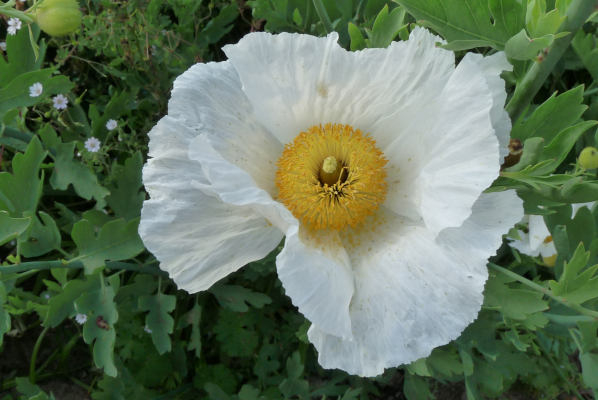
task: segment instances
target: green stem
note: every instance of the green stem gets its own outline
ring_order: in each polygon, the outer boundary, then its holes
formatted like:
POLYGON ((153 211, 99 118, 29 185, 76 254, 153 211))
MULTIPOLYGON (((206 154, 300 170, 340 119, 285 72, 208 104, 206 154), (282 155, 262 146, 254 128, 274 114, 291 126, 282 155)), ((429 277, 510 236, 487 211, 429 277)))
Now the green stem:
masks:
POLYGON ((334 31, 333 27, 327 12, 324 5, 323 4, 322 0, 313 0, 313 3, 317 14, 323 24, 325 29, 327 33, 330 33, 334 31))
POLYGON ((567 36, 557 39, 549 49, 543 61, 534 62, 521 81, 517 86, 513 96, 505 108, 513 121, 517 120, 529 105, 546 80, 549 75, 568 47, 576 33, 582 26, 598 4, 597 0, 573 0, 567 10, 566 15, 567 19, 559 29, 559 33, 564 32, 570 32, 567 36))
MULTIPOLYGON (((58 261, 40 261, 26 262, 10 266, 0 266, 0 273, 16 273, 34 270, 46 270, 54 268, 80 269, 85 267, 81 261, 66 262, 68 261, 56 260, 58 261)), ((106 262, 106 268, 116 270, 124 270, 143 273, 163 277, 168 277, 167 273, 155 267, 152 267, 146 264, 141 265, 114 261, 106 262)))
POLYGON ((586 308, 577 304, 569 302, 566 298, 559 296, 553 294, 551 290, 544 287, 507 269, 489 262, 488 266, 492 269, 502 273, 539 292, 540 292, 553 300, 558 302, 574 310, 583 315, 588 316, 598 321, 598 312, 586 308))
POLYGON ((45 327, 40 334, 34 346, 33 351, 30 362, 29 377, 30 382, 34 384, 36 380, 36 370, 35 366, 37 358, 38 352, 44 337, 48 331, 50 327, 45 327))

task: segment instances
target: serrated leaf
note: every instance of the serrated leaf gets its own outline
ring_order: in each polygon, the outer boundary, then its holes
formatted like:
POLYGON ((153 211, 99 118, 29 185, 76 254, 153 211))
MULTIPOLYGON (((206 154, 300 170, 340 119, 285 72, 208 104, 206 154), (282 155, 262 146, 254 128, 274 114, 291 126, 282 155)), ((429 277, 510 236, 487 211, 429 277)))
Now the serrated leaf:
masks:
POLYGON ((542 299, 542 293, 526 289, 512 288, 507 284, 508 278, 501 276, 492 276, 488 281, 486 285, 484 303, 485 307, 500 311, 505 317, 517 320, 524 320, 532 314, 548 309, 548 303, 542 299))
POLYGON ((23 216, 23 212, 28 211, 33 212, 36 210, 39 199, 41 197, 43 181, 43 172, 40 178, 40 167, 46 155, 38 138, 34 137, 30 142, 25 153, 19 153, 14 156, 12 161, 13 173, 4 172, 0 172, 0 209, 8 211, 11 216, 19 218, 23 216))
POLYGON ((404 25, 405 11, 402 7, 397 7, 390 12, 388 6, 386 4, 378 14, 375 20, 371 31, 368 32, 368 39, 366 39, 367 47, 374 48, 385 48, 389 46, 404 25))
POLYGON ((8 211, 0 211, 0 245, 3 245, 11 240, 15 239, 20 235, 24 233, 30 226, 32 222, 32 217, 24 218, 14 218, 10 217, 8 211))
POLYGON ((588 107, 582 103, 583 99, 583 86, 578 86, 558 96, 555 93, 541 105, 526 119, 521 118, 514 123, 511 135, 513 138, 517 138, 523 141, 532 137, 543 137, 547 144, 561 131, 575 124, 588 107))
POLYGON ((363 49, 367 47, 367 44, 362 34, 360 29, 356 25, 349 21, 348 26, 348 31, 350 38, 350 50, 355 51, 363 49))
POLYGON ((89 168, 78 161, 73 159, 76 142, 62 143, 53 129, 48 125, 40 131, 40 135, 46 146, 52 150, 55 163, 50 182, 53 188, 60 190, 66 190, 71 183, 77 195, 90 201, 93 197, 96 201, 96 207, 103 208, 105 204, 104 198, 109 194, 108 190, 100 185, 95 174, 89 168))
POLYGON ((586 33, 582 30, 579 30, 575 35, 571 43, 572 46, 578 56, 581 60, 584 66, 591 74, 594 81, 598 81, 598 46, 596 36, 592 33, 586 33))
POLYGON ((236 312, 245 312, 249 310, 248 304, 256 308, 261 308, 265 305, 271 303, 271 299, 265 294, 254 292, 249 289, 236 285, 216 285, 210 289, 210 292, 215 295, 220 305, 236 312))
POLYGON ((73 88, 74 84, 65 76, 56 76, 52 77, 53 69, 49 68, 41 70, 28 72, 18 75, 5 87, 0 90, 0 116, 3 116, 8 110, 19 107, 26 107, 34 105, 53 95, 61 93, 67 93, 73 88), (39 96, 35 97, 30 96, 29 89, 33 84, 38 82, 42 84, 43 90, 39 96))
POLYGON ((296 395, 300 398, 305 398, 309 397, 309 385, 307 381, 303 379, 300 379, 303 373, 304 367, 303 363, 299 354, 296 350, 287 360, 286 364, 287 374, 287 378, 282 381, 278 387, 285 398, 291 398, 296 395))
POLYGON ((114 163, 111 173, 111 178, 112 182, 108 187, 110 191, 110 195, 106 198, 107 203, 114 211, 116 216, 131 219, 138 217, 140 214, 141 207, 145 198, 145 194, 142 190, 141 171, 142 171, 143 159, 140 152, 138 151, 126 160, 124 165, 114 163))
POLYGON ((174 320, 169 313, 174 310, 176 303, 176 297, 171 295, 166 295, 159 293, 155 295, 147 295, 139 298, 139 308, 143 311, 148 311, 146 318, 146 325, 151 331, 152 340, 159 354, 163 354, 171 350, 171 341, 169 335, 173 332, 174 324, 174 320))
POLYGON ((114 289, 110 286, 104 285, 103 287, 83 294, 75 301, 75 307, 78 313, 86 314, 91 320, 84 324, 83 331, 83 337, 85 342, 89 344, 93 343, 93 359, 96 366, 103 369, 108 376, 116 376, 117 370, 114 361, 114 354, 113 354, 116 335, 114 325, 118 319, 118 314, 114 300, 115 294, 114 289))
POLYGON ((510 58, 517 60, 532 60, 544 49, 549 47, 555 41, 555 35, 549 34, 539 37, 533 38, 533 39, 528 36, 526 31, 523 28, 519 33, 510 38, 505 44, 505 54, 510 58))
POLYGON ((409 374, 405 374, 405 380, 403 386, 403 392, 405 396, 408 400, 426 400, 433 399, 434 397, 431 392, 430 388, 427 382, 423 379, 419 377, 409 374))
POLYGON ((200 305, 196 303, 193 308, 189 311, 185 317, 187 324, 191 326, 191 334, 187 346, 188 351, 194 350, 195 356, 200 359, 201 351, 201 345, 200 324, 202 312, 202 309, 200 305))
POLYGON ((258 343, 258 335, 255 330, 253 322, 248 314, 244 314, 234 313, 225 309, 221 309, 219 314, 218 319, 213 331, 221 345, 221 349, 227 354, 234 357, 246 357, 252 354, 258 343))
POLYGON ((565 263, 564 270, 558 282, 553 280, 549 281, 550 288, 555 295, 564 297, 568 301, 575 304, 580 304, 598 297, 598 276, 596 273, 598 270, 598 264, 586 269, 590 256, 590 252, 585 251, 583 243, 580 243, 572 257, 569 261, 565 263))
MULTIPOLYGON (((32 221, 31 229, 19 237, 22 254, 26 257, 36 257, 47 253, 52 250, 60 248, 61 240, 61 236, 55 221, 50 215, 40 210, 39 215, 41 218, 31 215, 32 221)), ((26 212, 25 215, 29 216, 30 212, 26 212)))
POLYGON ((125 91, 112 96, 105 108, 103 113, 100 115, 95 106, 90 106, 89 113, 89 118, 91 121, 91 129, 92 135, 102 141, 105 139, 108 132, 106 125, 107 121, 112 119, 116 120, 129 109, 128 105, 131 95, 125 91))
MULTIPOLYGON (((40 56, 37 60, 33 51, 27 29, 21 29, 14 35, 6 35, 6 59, 0 56, 0 87, 4 87, 17 76, 22 73, 39 69, 45 55, 46 45, 43 39, 40 44, 39 51, 40 56)), ((39 37, 40 30, 36 23, 31 25, 35 40, 39 37)))
POLYGON ((450 43, 459 41, 459 49, 463 50, 475 47, 489 46, 499 50, 503 49, 507 41, 524 27, 525 9, 518 0, 491 0, 487 1, 469 0, 393 0, 401 5, 422 24, 433 29, 442 35, 450 43))
POLYGON ((86 280, 75 279, 68 281, 63 287, 61 292, 51 297, 48 301, 48 306, 45 318, 42 324, 45 327, 55 328, 59 325, 70 315, 74 313, 75 309, 75 302, 81 295, 99 287, 99 279, 91 278, 86 280))
POLYGON ((139 219, 135 219, 127 222, 122 219, 111 221, 104 225, 96 236, 94 228, 90 221, 84 219, 74 224, 71 236, 77 247, 79 255, 68 262, 79 261, 83 262, 86 273, 90 274, 96 269, 104 265, 106 261, 111 260, 115 261, 132 258, 144 250, 143 244, 137 232, 137 228, 139 223, 139 219))

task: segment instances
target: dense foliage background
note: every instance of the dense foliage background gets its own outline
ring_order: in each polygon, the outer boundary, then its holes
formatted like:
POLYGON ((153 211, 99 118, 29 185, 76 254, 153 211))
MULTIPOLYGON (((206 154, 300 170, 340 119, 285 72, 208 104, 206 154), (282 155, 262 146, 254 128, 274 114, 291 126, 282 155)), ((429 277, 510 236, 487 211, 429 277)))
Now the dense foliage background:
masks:
MULTIPOLYGON (((582 170, 576 158, 584 147, 597 145, 598 93, 598 54, 594 0, 218 0, 81 0, 84 15, 80 31, 65 37, 49 37, 34 24, 6 37, 6 49, 0 57, 0 353, 0 399, 210 399, 214 400, 301 399, 480 399, 492 397, 519 399, 592 398, 598 391, 598 207, 580 209, 573 219, 570 204, 598 200, 596 169, 582 170), (515 188, 525 201, 526 213, 543 215, 559 253, 555 263, 521 254, 505 243, 491 263, 483 310, 460 338, 412 364, 387 371, 376 379, 364 379, 318 367, 316 353, 305 337, 310 323, 292 306, 275 274, 274 254, 249 265, 202 294, 183 293, 159 270, 157 260, 145 250, 136 230, 144 194, 140 173, 147 150, 147 132, 165 112, 173 79, 194 63, 225 59, 220 46, 236 42, 249 31, 296 32, 323 35, 332 30, 339 32, 341 45, 351 50, 387 46, 392 40, 405 40, 416 23, 425 25, 444 37, 460 59, 466 50, 485 54, 504 49, 515 69, 503 74, 510 97, 507 109, 513 118, 513 156, 492 189, 515 188), (64 111, 53 107, 52 96, 63 93, 70 101, 64 111), (89 152, 83 143, 93 136, 102 141, 99 152, 89 152), (29 97, 29 86, 40 81, 45 91, 38 97, 29 97), (109 119, 118 122, 115 130, 105 127, 109 119), (76 314, 88 316, 82 325, 76 314)), ((22 11, 32 0, 15 4, 22 11)))

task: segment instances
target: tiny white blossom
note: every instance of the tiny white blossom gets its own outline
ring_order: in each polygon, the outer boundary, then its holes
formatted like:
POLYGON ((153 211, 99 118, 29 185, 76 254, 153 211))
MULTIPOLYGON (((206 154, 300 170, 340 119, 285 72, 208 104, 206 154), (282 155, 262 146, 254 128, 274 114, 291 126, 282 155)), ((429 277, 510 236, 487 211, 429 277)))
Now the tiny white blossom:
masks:
POLYGON ((146 324, 144 327, 144 331, 147 333, 150 333, 151 335, 152 331, 146 324))
POLYGON ((44 293, 43 296, 43 298, 47 300, 50 299, 51 295, 48 293, 44 293))
POLYGON ((61 94, 59 94, 52 98, 54 108, 58 110, 62 110, 67 108, 68 104, 68 98, 61 94))
POLYGON ((6 43, 7 42, 3 41, 1 42, 0 43, 0 48, 2 51, 6 51, 6 43))
POLYGON ((117 126, 117 121, 113 119, 109 119, 105 125, 108 130, 112 130, 116 128, 117 126))
POLYGON ((78 151, 76 154, 77 157, 80 157, 81 155, 82 154, 78 151))
POLYGON ((22 21, 20 19, 16 18, 11 18, 8 20, 8 24, 7 33, 10 35, 15 35, 17 31, 21 29, 22 25, 22 21))
POLYGON ((86 150, 93 153, 98 152, 101 146, 101 142, 96 138, 92 136, 93 137, 91 137, 85 141, 84 145, 86 150))
POLYGON ((83 325, 87 320, 87 316, 86 314, 78 313, 75 315, 75 319, 78 324, 83 325))
POLYGON ((43 91, 43 86, 40 82, 36 82, 36 83, 29 87, 29 93, 30 97, 37 97, 41 95, 43 91))

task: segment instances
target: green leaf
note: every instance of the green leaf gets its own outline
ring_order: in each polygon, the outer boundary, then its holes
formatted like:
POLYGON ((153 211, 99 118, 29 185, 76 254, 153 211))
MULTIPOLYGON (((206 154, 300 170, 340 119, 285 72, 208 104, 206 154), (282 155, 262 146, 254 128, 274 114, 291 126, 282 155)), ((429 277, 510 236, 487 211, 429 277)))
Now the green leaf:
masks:
POLYGON ((485 292, 484 307, 500 311, 506 318, 517 320, 525 320, 533 314, 548 309, 548 303, 542 299, 543 295, 539 292, 525 289, 516 288, 512 288, 507 284, 510 278, 505 277, 501 275, 492 275, 486 285, 485 292))
POLYGON ((527 5, 526 22, 526 26, 533 38, 556 33, 559 28, 566 18, 564 8, 563 10, 556 8, 546 13, 546 4, 545 0, 529 0, 527 5))
POLYGON ((18 392, 25 396, 27 400, 54 400, 54 395, 49 396, 36 385, 30 382, 28 378, 15 378, 16 388, 18 392))
POLYGON ((236 285, 216 285, 210 289, 210 292, 215 295, 220 305, 236 312, 245 312, 249 310, 248 304, 256 308, 261 308, 265 305, 271 303, 271 299, 265 294, 254 292, 249 289, 236 285))
MULTIPOLYGON (((44 57, 46 48, 45 42, 42 41, 39 49, 40 57, 36 60, 31 44, 27 29, 21 29, 14 35, 6 35, 6 59, 0 56, 0 88, 5 86, 17 76, 23 73, 39 69, 44 57)), ((35 38, 39 37, 39 29, 35 23, 32 26, 35 38)))
POLYGON ((8 110, 19 107, 26 107, 34 105, 53 95, 61 93, 68 93, 74 86, 66 76, 51 76, 55 69, 48 68, 42 70, 29 72, 21 74, 16 77, 5 87, 0 90, 0 116, 3 116, 8 110), (31 97, 29 93, 29 87, 38 82, 42 84, 43 88, 42 94, 36 97, 31 97))
POLYGON ((525 9, 518 0, 491 0, 487 1, 471 0, 393 0, 401 5, 422 24, 433 29, 442 35, 449 43, 458 42, 460 50, 483 46, 489 46, 499 50, 503 49, 507 41, 524 27, 525 9))
POLYGON ((598 81, 598 45, 596 37, 593 33, 586 33, 582 30, 579 30, 575 35, 571 43, 573 48, 585 67, 589 72, 594 80, 594 81, 598 81))
POLYGON ((582 103, 583 99, 583 86, 578 86, 556 97, 556 92, 533 112, 529 117, 525 119, 521 118, 515 122, 511 133, 511 137, 519 139, 523 141, 532 137, 543 137, 547 144, 561 131, 575 124, 588 107, 582 103))
POLYGON ((32 222, 32 217, 24 218, 14 218, 10 217, 7 211, 0 211, 0 245, 3 245, 11 240, 15 239, 20 235, 24 233, 30 226, 32 222))
POLYGON ((217 339, 221 345, 221 349, 227 354, 234 357, 247 357, 251 355, 258 345, 258 336, 254 328, 254 322, 247 313, 241 314, 232 312, 225 309, 221 309, 219 315, 218 320, 213 329, 217 339))
POLYGON ((85 280, 75 279, 68 281, 63 287, 61 292, 51 297, 48 301, 48 307, 42 326, 47 327, 54 328, 61 324, 64 320, 66 318, 75 312, 75 302, 81 295, 99 287, 99 280, 95 277, 91 277, 85 280))
POLYGON ((0 348, 2 348, 4 334, 10 331, 11 327, 11 317, 9 313, 2 305, 6 303, 7 297, 7 291, 4 283, 0 280, 0 348))
POLYGON ((234 26, 233 23, 239 15, 239 7, 235 4, 231 4, 222 8, 217 16, 211 18, 198 36, 199 37, 198 44, 201 48, 217 42, 226 34, 232 30, 234 26))
POLYGON ((108 120, 112 119, 116 120, 130 109, 129 104, 131 101, 131 95, 126 92, 120 92, 122 93, 115 94, 111 97, 102 114, 100 115, 95 106, 91 104, 88 115, 91 122, 91 129, 92 135, 102 141, 106 138, 108 131, 105 125, 108 120))
POLYGON ((77 246, 79 255, 68 262, 82 261, 84 265, 86 273, 90 274, 96 269, 105 265, 105 261, 110 260, 117 261, 132 258, 145 249, 137 231, 139 220, 135 219, 127 222, 122 219, 111 221, 105 224, 101 229, 96 237, 93 226, 90 221, 83 219, 74 224, 71 235, 73 240, 77 246))
POLYGON ((579 356, 582 368, 582 375, 584 383, 589 387, 594 389, 598 389, 598 354, 592 353, 584 353, 579 356))
POLYGON ((304 368, 299 352, 295 351, 287 360, 286 366, 287 368, 287 378, 280 383, 279 388, 282 394, 287 398, 291 398, 296 395, 300 398, 309 398, 309 385, 307 381, 299 378, 302 376, 304 368))
POLYGON ((108 187, 111 193, 106 199, 109 205, 118 217, 122 217, 128 220, 138 217, 144 200, 145 200, 145 194, 142 190, 142 179, 141 174, 143 163, 143 159, 140 152, 138 151, 126 160, 124 166, 116 163, 112 166, 111 177, 112 182, 108 187))
POLYGON ((505 45, 505 52, 508 57, 517 60, 529 60, 533 59, 544 49, 549 47, 554 41, 555 35, 550 34, 531 39, 523 28, 519 33, 509 39, 505 45))
POLYGON ((350 38, 350 50, 355 51, 363 49, 367 47, 367 43, 360 30, 358 26, 349 21, 348 26, 348 30, 350 38))
POLYGON ((111 286, 104 285, 100 288, 83 294, 75 301, 75 307, 77 312, 88 315, 92 320, 83 325, 83 337, 85 342, 89 344, 93 343, 93 359, 96 366, 103 369, 106 375, 115 377, 117 375, 117 371, 114 361, 114 354, 113 354, 116 335, 114 325, 118 319, 118 314, 114 300, 115 292, 111 286))
POLYGON ((405 380, 403 386, 403 392, 405 396, 408 400, 429 400, 435 398, 432 394, 429 386, 426 380, 412 374, 406 373, 404 378, 405 380))
POLYGON ((388 4, 387 6, 386 4, 378 14, 375 20, 371 31, 367 32, 369 39, 365 40, 368 48, 385 48, 389 46, 404 25, 404 21, 406 12, 402 7, 398 7, 389 12, 388 4))
POLYGON ((19 237, 22 254, 26 257, 36 257, 47 253, 55 249, 60 248, 61 240, 61 236, 55 221, 50 215, 41 211, 39 213, 41 220, 28 212, 24 215, 31 215, 32 219, 31 229, 27 232, 19 237))
POLYGON ((60 190, 66 190, 71 183, 75 191, 80 197, 89 200, 95 197, 96 203, 96 207, 103 208, 105 204, 104 198, 109 194, 109 191, 98 183, 97 176, 89 168, 78 161, 73 159, 76 142, 62 143, 53 129, 48 124, 40 131, 40 135, 46 146, 52 150, 55 162, 53 172, 49 182, 53 188, 60 190))
POLYGON ((576 304, 581 304, 587 301, 598 297, 598 275, 595 274, 598 270, 598 265, 583 269, 587 266, 590 256, 590 252, 585 251, 583 243, 580 243, 571 259, 565 263, 564 270, 558 282, 553 280, 549 281, 550 288, 555 295, 564 297, 570 302, 576 304))
POLYGON ((171 295, 160 294, 143 296, 139 298, 139 308, 144 311, 149 311, 146 317, 146 325, 151 331, 152 340, 159 354, 163 354, 171 350, 171 341, 169 335, 173 332, 174 324, 174 320, 169 313, 174 310, 176 303, 176 297, 171 295))
POLYGON ((46 155, 38 138, 34 137, 30 142, 25 153, 19 153, 14 156, 12 161, 13 173, 4 172, 0 172, 0 210, 8 211, 12 217, 23 218, 23 212, 28 211, 33 212, 37 209, 37 205, 42 192, 43 178, 43 172, 40 178, 40 167, 46 155))
POLYGON ((194 351, 197 358, 200 358, 201 352, 201 345, 200 324, 202 312, 202 309, 200 305, 196 303, 192 309, 186 314, 185 319, 187 324, 191 326, 191 334, 187 346, 187 351, 194 351))

